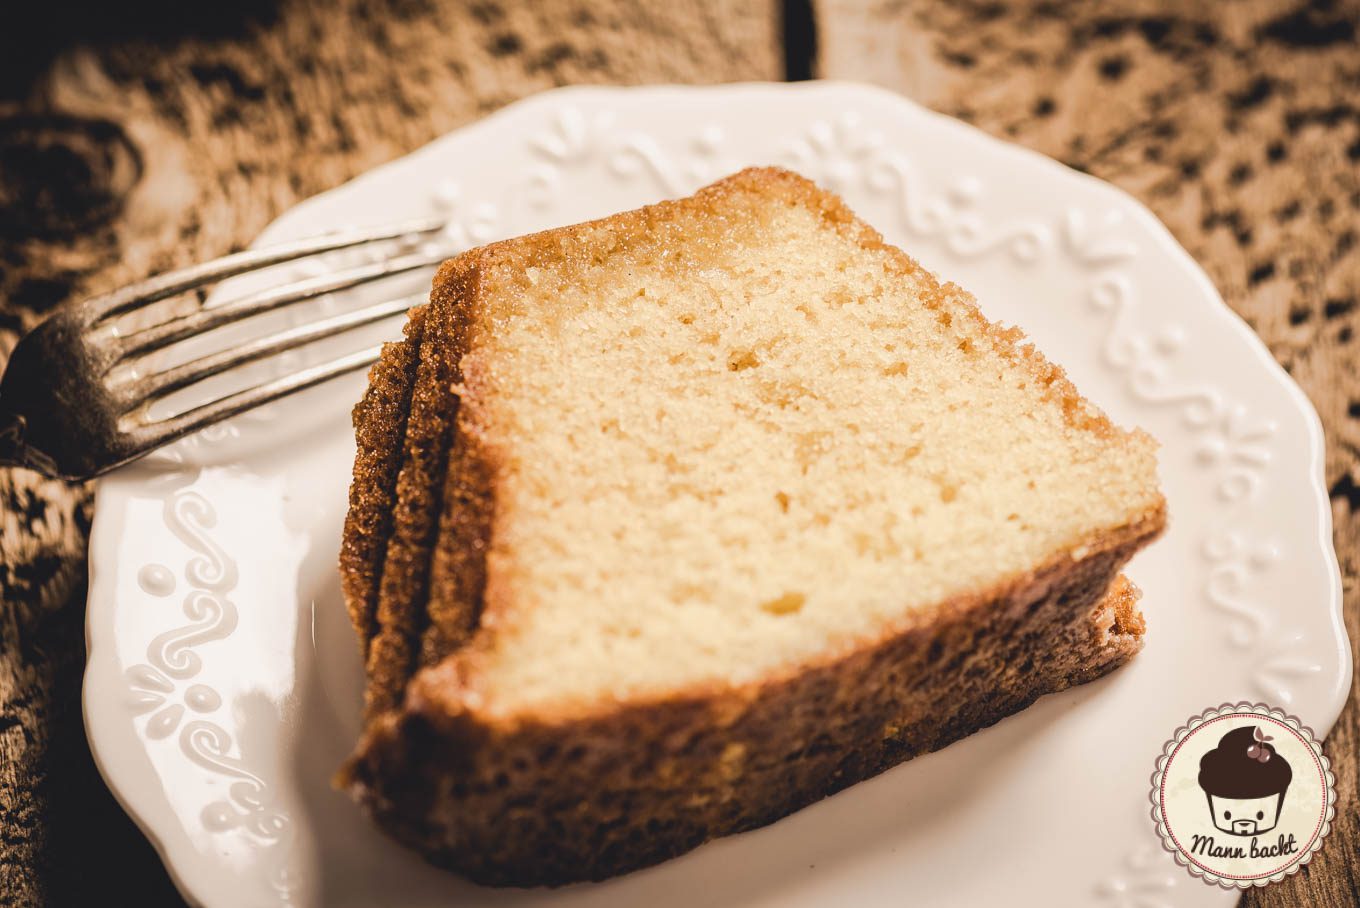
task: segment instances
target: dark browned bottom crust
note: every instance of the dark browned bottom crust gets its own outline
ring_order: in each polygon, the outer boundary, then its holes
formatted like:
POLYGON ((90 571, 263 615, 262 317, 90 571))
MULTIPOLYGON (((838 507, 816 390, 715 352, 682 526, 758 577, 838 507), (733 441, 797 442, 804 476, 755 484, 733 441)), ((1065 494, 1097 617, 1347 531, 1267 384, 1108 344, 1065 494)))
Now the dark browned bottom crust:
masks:
POLYGON ((933 627, 893 636, 834 661, 752 687, 631 705, 590 719, 489 727, 466 715, 449 715, 426 695, 446 682, 435 668, 415 677, 403 708, 375 720, 340 780, 388 832, 441 865, 483 884, 529 886, 599 880, 666 860, 713 838, 761 826, 917 755, 932 752, 1022 709, 1042 695, 1099 677, 1127 661, 1142 645, 1143 621, 1136 608, 1137 591, 1115 573, 1160 523, 1130 528, 1100 551, 1040 571, 984 598, 954 604, 933 627))

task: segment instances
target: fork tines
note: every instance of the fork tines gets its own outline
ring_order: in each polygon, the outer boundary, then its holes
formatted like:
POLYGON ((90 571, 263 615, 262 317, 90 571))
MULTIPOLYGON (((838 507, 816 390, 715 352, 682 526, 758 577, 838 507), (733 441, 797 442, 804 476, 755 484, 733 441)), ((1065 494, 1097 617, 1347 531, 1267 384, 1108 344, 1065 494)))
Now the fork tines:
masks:
MULTIPOLYGON (((426 248, 248 293, 211 308, 204 308, 128 333, 88 333, 87 343, 98 344, 105 392, 119 405, 118 428, 148 446, 157 446, 235 414, 368 365, 376 359, 381 347, 374 347, 212 400, 170 417, 153 418, 150 407, 169 394, 238 367, 398 315, 422 301, 423 295, 407 295, 282 331, 149 373, 117 368, 147 354, 234 323, 335 292, 438 264, 449 255, 447 250, 426 248)), ((167 273, 82 305, 83 315, 91 326, 219 280, 314 255, 388 240, 417 239, 442 227, 441 221, 423 220, 376 230, 353 230, 235 254, 207 263, 167 273)))

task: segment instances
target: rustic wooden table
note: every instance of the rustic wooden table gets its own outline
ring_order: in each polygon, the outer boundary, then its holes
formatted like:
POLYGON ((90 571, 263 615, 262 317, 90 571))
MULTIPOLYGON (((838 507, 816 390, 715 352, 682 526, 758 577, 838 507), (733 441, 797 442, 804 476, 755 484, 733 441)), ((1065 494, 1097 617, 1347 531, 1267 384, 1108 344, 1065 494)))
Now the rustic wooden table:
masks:
MULTIPOLYGON (((1352 639, 1360 639, 1360 546, 1360 346, 1354 340, 1360 295, 1360 1, 1244 0, 1230 4, 1145 0, 1082 3, 1051 0, 668 0, 640 8, 627 0, 550 0, 523 6, 504 0, 244 0, 212 7, 155 0, 125 0, 84 9, 71 0, 42 0, 6 14, 0 59, 0 350, 63 300, 103 291, 152 271, 237 249, 281 210, 528 93, 567 83, 713 82, 822 76, 875 82, 1127 188, 1156 211, 1314 400, 1328 432, 1327 470, 1352 639)), ((91 513, 89 489, 0 469, 0 902, 7 904, 178 904, 157 857, 100 782, 87 749, 80 717, 85 549, 91 513)), ((1250 906, 1355 906, 1360 899, 1359 713, 1354 699, 1327 741, 1337 771, 1340 813, 1331 842, 1302 874, 1245 899, 1250 906)))

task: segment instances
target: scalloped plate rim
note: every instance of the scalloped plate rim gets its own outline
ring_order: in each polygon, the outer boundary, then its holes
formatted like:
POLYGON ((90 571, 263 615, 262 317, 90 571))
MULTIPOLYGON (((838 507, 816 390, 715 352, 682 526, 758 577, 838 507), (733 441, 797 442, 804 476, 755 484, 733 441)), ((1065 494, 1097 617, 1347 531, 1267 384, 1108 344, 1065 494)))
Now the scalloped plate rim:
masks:
MULTIPOLYGON (((967 134, 1071 178, 1076 176, 1140 219, 1157 240, 1161 250, 1189 268, 1204 295, 1217 301, 1220 321, 1249 346, 1258 361, 1289 394, 1305 425, 1312 471, 1311 482, 1318 518, 1316 541, 1326 562, 1331 625, 1336 669, 1324 720, 1313 724, 1329 732, 1349 697, 1353 665, 1342 609, 1342 584, 1332 537, 1332 518, 1325 480, 1325 434, 1315 406, 1248 324, 1225 302, 1206 272, 1148 207, 1129 192, 1089 174, 1074 169, 1039 152, 993 136, 972 125, 924 107, 906 97, 876 85, 838 80, 822 80, 798 83, 749 82, 718 85, 572 86, 550 89, 513 102, 403 155, 381 164, 320 195, 299 201, 266 225, 252 245, 266 241, 280 224, 311 207, 320 197, 374 173, 394 167, 456 133, 470 137, 496 129, 518 117, 527 118, 540 108, 550 109, 579 97, 592 100, 648 92, 663 98, 668 94, 794 92, 810 94, 846 91, 874 93, 906 108, 914 115, 923 114, 961 135, 967 134)), ((203 892, 190 872, 200 856, 181 835, 167 842, 118 784, 116 768, 110 763, 90 713, 89 691, 96 680, 91 669, 112 646, 112 627, 101 627, 94 608, 89 608, 86 621, 87 666, 82 685, 82 711, 93 759, 110 792, 158 853, 172 881, 186 898, 205 904, 211 894, 203 892)), ((89 536, 89 597, 92 604, 103 572, 98 563, 109 530, 98 506, 103 479, 96 484, 94 516, 89 536)), ((112 480, 138 468, 135 464, 109 475, 112 480)))

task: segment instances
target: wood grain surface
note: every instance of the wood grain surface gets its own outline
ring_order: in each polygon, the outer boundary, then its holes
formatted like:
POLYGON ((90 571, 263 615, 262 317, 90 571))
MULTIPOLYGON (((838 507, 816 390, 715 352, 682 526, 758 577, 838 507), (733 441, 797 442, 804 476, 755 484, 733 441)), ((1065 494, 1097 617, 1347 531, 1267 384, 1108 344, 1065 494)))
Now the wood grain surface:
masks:
MULTIPOLYGON (((139 0, 88 6, 50 0, 27 4, 0 29, 0 352, 56 305, 170 267, 237 249, 286 207, 533 91, 569 83, 710 82, 819 75, 873 81, 1124 186, 1156 210, 1316 402, 1328 432, 1328 473, 1352 639, 1360 637, 1360 608, 1354 582, 1360 559, 1360 375, 1354 338, 1360 295, 1360 59, 1357 2, 1065 3, 1048 0, 818 0, 669 0, 639 6, 626 0, 548 0, 532 4, 438 0, 251 0, 218 6, 139 0)), ((0 469, 0 904, 178 904, 154 852, 108 794, 91 762, 80 719, 85 548, 91 513, 88 489, 0 469)), ((1246 905, 1354 906, 1359 878, 1360 815, 1356 809, 1360 724, 1353 700, 1327 743, 1338 773, 1340 816, 1333 839, 1299 877, 1247 897, 1246 905)))

